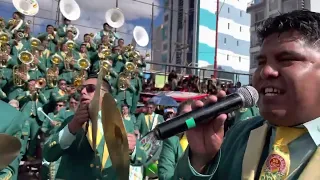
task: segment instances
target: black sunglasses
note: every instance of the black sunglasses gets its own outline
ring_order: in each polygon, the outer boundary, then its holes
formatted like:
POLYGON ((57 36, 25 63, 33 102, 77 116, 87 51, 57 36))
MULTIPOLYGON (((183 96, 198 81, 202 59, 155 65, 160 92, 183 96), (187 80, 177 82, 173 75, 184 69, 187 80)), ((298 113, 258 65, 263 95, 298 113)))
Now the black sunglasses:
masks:
MULTIPOLYGON (((89 84, 85 85, 80 86, 80 88, 78 89, 80 93, 84 88, 86 88, 87 93, 91 93, 95 92, 96 88, 96 85, 92 84, 89 84)), ((105 91, 107 90, 102 88, 100 88, 105 91)))

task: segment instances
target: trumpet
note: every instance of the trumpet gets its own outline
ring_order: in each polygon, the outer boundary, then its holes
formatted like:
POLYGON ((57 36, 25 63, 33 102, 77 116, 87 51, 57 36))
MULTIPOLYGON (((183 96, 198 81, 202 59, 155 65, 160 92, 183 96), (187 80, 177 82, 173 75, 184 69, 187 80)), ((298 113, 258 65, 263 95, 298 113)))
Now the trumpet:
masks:
POLYGON ((45 78, 38 78, 40 79, 36 80, 35 87, 37 89, 42 89, 46 87, 46 82, 45 78))
MULTIPOLYGON (((5 33, 0 33, 0 54, 2 55, 6 55, 8 56, 6 44, 9 42, 9 34, 5 33)), ((8 61, 8 59, 3 59, 5 58, 1 59, 0 60, 0 67, 3 67, 1 68, 7 67, 8 61)))
POLYGON ((100 52, 102 55, 103 56, 99 58, 102 58, 104 60, 109 56, 111 55, 111 50, 109 49, 104 49, 100 52))
POLYGON ((104 60, 100 61, 100 67, 101 67, 105 70, 106 74, 106 76, 110 75, 110 72, 112 67, 111 63, 107 60, 104 60))

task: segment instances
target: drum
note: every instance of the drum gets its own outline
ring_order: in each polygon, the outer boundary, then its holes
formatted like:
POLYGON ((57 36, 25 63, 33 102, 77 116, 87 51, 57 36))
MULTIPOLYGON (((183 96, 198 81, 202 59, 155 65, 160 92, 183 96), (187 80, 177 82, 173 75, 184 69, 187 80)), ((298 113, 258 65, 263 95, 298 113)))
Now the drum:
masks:
POLYGON ((157 171, 158 173, 157 166, 157 161, 160 155, 162 148, 162 146, 163 142, 159 140, 156 139, 153 133, 154 132, 150 132, 139 140, 145 153, 146 161, 146 163, 144 164, 146 171, 146 175, 151 178, 154 178, 158 176, 157 171))

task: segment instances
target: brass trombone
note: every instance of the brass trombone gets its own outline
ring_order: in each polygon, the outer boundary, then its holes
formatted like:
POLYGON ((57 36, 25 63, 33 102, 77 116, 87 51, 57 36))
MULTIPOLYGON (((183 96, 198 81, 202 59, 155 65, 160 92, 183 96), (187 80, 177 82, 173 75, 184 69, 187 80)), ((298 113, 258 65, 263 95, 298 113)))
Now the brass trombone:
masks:
POLYGON ((44 78, 40 78, 36 80, 35 87, 37 89, 42 89, 46 87, 46 79, 44 78))

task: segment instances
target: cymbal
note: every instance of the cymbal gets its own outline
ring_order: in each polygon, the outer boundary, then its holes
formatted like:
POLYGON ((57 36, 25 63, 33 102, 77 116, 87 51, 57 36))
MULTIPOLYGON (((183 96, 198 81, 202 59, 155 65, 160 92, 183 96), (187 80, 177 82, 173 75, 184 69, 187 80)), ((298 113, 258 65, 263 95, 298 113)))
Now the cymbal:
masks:
POLYGON ((4 169, 6 167, 20 154, 21 144, 19 139, 15 137, 5 134, 0 134, 0 170, 4 169))
POLYGON ((129 180, 129 166, 130 162, 129 155, 129 147, 127 137, 127 135, 121 114, 114 99, 110 93, 106 93, 103 98, 101 110, 102 112, 102 123, 104 134, 105 141, 107 145, 110 159, 111 159, 112 165, 115 169, 119 180, 129 180))

